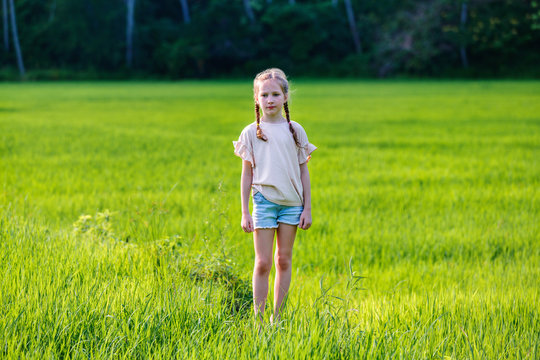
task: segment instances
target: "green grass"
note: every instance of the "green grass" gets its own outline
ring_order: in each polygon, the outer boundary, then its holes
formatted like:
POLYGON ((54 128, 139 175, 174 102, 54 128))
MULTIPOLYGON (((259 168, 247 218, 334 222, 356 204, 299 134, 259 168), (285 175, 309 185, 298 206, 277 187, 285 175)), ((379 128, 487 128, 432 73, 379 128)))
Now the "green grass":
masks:
POLYGON ((292 284, 282 325, 256 330, 252 316, 250 278, 253 259, 252 237, 241 232, 239 190, 241 160, 232 154, 232 142, 253 118, 251 83, 241 82, 0 84, 0 358, 291 358, 536 359, 540 357, 540 160, 540 83, 536 81, 399 82, 303 81, 294 82, 290 116, 304 126, 312 142, 319 147, 309 165, 312 180, 313 228, 299 232, 294 250, 292 284))

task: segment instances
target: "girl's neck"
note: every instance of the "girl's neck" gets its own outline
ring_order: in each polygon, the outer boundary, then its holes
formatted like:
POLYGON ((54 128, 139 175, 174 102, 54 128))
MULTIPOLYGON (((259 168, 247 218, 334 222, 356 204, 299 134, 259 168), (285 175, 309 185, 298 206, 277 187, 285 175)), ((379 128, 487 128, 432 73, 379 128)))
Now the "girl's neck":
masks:
POLYGON ((263 114, 262 118, 260 119, 264 122, 273 124, 282 123, 288 121, 280 114, 276 114, 275 116, 271 116, 265 115, 263 114))

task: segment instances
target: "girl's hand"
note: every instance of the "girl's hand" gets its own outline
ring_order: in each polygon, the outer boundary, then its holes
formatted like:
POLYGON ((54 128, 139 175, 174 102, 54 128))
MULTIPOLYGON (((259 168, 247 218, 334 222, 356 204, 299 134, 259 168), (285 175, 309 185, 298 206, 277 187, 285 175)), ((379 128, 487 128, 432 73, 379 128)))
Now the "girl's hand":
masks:
POLYGON ((244 214, 242 215, 241 226, 245 233, 250 233, 254 231, 254 226, 252 218, 250 214, 248 213, 249 214, 244 214))
POLYGON ((306 230, 310 228, 312 224, 311 211, 309 210, 304 209, 300 217, 300 221, 299 226, 301 229, 306 230))

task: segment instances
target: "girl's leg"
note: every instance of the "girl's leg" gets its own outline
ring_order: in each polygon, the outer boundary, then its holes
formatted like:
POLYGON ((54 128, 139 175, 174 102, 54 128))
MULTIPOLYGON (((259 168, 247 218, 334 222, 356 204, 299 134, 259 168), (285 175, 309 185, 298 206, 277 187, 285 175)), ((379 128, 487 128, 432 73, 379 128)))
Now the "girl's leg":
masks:
POLYGON ((276 275, 274 289, 274 321, 279 321, 279 313, 283 301, 289 289, 291 279, 292 253, 293 246, 297 229, 298 226, 280 223, 277 232, 277 245, 274 258, 276 269, 276 275))
POLYGON ((254 232, 254 238, 255 260, 253 275, 253 292, 255 316, 259 315, 259 318, 262 323, 265 305, 268 292, 268 279, 272 264, 272 252, 274 239, 275 229, 256 229, 254 232))

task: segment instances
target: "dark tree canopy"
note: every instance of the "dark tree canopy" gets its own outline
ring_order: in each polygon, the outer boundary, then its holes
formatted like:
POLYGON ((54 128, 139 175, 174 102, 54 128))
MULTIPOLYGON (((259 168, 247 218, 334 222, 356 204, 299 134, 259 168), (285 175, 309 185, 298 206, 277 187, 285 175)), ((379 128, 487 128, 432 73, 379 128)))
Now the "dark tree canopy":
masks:
MULTIPOLYGON (((536 1, 452 0, 361 0, 339 1, 305 0, 292 2, 287 0, 164 0, 160 1, 140 0, 135 1, 132 50, 127 52, 126 0, 17 0, 15 4, 19 41, 29 78, 124 78, 131 77, 194 78, 251 76, 265 67, 277 66, 296 76, 349 76, 372 77, 403 76, 486 77, 509 76, 539 76, 540 10, 536 1), (349 2, 353 13, 346 9, 349 2)), ((17 76, 17 58, 12 45, 0 51, 0 80, 17 76)))

